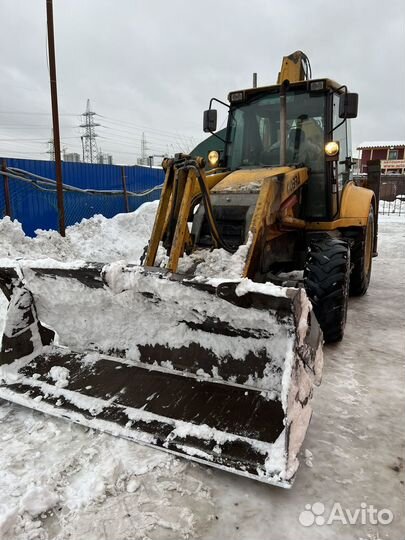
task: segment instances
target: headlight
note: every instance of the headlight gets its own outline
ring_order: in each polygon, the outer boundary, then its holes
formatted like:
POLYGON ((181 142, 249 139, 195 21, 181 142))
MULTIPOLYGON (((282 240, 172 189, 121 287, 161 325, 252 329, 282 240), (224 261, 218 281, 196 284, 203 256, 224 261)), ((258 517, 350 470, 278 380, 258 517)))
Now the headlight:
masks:
POLYGON ((314 81, 310 83, 310 91, 313 92, 325 90, 325 81, 323 80, 319 81, 314 81))
POLYGON ((229 93, 228 98, 228 100, 232 103, 242 102, 244 99, 244 92, 242 91, 236 91, 238 92, 233 92, 229 93))
POLYGON ((339 143, 335 141, 331 141, 325 145, 325 152, 327 156, 336 156, 339 152, 339 143))
POLYGON ((219 161, 219 152, 214 150, 212 151, 210 151, 208 155, 208 160, 210 164, 212 167, 216 167, 218 165, 219 161))

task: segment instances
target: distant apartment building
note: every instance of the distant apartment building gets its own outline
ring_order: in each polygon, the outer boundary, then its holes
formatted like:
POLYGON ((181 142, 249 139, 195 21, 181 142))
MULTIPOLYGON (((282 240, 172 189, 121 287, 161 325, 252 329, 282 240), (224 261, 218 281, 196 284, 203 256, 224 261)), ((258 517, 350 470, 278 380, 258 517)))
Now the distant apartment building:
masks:
POLYGON ((81 158, 79 153, 71 152, 72 153, 64 152, 63 155, 63 160, 67 162, 77 162, 75 163, 81 162, 81 158))
POLYGON ((383 174, 405 174, 405 141, 367 141, 360 144, 357 148, 360 152, 360 163, 359 172, 363 173, 367 172, 367 161, 373 159, 381 160, 381 169, 383 174))
POLYGON ((146 157, 138 157, 136 161, 137 161, 137 165, 144 166, 150 166, 150 158, 145 156, 146 157))
POLYGON ((113 156, 110 154, 99 152, 97 156, 97 163, 99 164, 103 164, 112 165, 113 163, 113 156))

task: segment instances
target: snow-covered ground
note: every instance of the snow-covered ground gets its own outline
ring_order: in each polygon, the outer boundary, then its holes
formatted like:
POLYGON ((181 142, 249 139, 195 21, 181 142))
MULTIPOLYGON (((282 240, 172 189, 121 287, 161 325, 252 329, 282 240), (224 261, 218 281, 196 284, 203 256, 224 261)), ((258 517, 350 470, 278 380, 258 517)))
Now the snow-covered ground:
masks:
MULTIPOLYGON (((323 383, 315 392, 314 413, 302 454, 302 466, 292 489, 288 491, 187 462, 153 449, 147 448, 0 401, 0 540, 68 539, 105 540, 200 538, 205 539, 281 540, 341 538, 401 540, 405 527, 403 493, 404 486, 403 455, 404 424, 401 418, 404 399, 404 314, 405 217, 380 216, 379 258, 374 261, 372 284, 366 297, 351 300, 346 336, 342 344, 326 347, 323 383), (371 519, 351 525, 338 520, 331 524, 302 525, 298 519, 307 506, 317 502, 323 504, 325 518, 335 502, 352 512, 373 505, 378 509, 388 509, 394 514, 391 524, 373 524, 371 519)), ((0 257, 16 257, 95 260, 112 261, 122 259, 137 261, 149 236, 156 203, 150 203, 138 213, 117 216, 110 220, 98 216, 68 229, 66 238, 61 240, 57 233, 42 232, 34 239, 26 238, 18 225, 7 219, 0 221, 0 257)), ((0 294, 0 319, 7 305, 0 294)))

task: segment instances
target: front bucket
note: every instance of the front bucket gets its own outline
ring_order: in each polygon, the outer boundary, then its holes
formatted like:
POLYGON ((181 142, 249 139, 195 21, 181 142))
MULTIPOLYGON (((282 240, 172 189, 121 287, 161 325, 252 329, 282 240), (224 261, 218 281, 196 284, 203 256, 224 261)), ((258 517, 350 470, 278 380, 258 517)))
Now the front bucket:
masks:
POLYGON ((10 301, 0 356, 0 397, 61 417, 145 444, 152 445, 196 461, 288 488, 298 467, 297 455, 310 420, 313 383, 319 381, 322 364, 321 334, 304 291, 300 289, 283 289, 270 284, 256 284, 247 279, 226 281, 185 279, 136 266, 88 264, 68 264, 23 261, 18 267, 11 265, 0 268, 0 286, 10 301))

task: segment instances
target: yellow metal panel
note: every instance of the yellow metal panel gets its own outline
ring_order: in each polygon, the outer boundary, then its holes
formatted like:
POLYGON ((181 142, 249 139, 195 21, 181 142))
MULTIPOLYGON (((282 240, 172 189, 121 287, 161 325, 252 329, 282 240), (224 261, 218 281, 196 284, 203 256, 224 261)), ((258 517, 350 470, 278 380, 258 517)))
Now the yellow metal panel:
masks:
MULTIPOLYGON (((213 193, 227 190, 232 191, 240 191, 240 188, 245 188, 250 184, 257 184, 257 188, 260 189, 260 185, 263 181, 266 178, 283 174, 295 169, 288 167, 277 167, 275 168, 262 168, 239 170, 230 173, 222 180, 216 184, 212 191, 213 193)), ((211 176, 207 176, 207 182, 210 177, 211 176)))
POLYGON ((334 221, 330 222, 307 222, 306 229, 309 230, 315 230, 330 231, 346 227, 362 226, 366 226, 368 220, 364 218, 344 218, 342 219, 338 219, 334 221))
POLYGON ((290 82, 294 82, 303 81, 305 77, 304 71, 302 63, 303 53, 300 51, 296 51, 288 56, 283 57, 281 69, 280 74, 279 72, 277 83, 280 84, 287 80, 290 82))
POLYGON ((281 188, 281 182, 277 180, 277 177, 268 177, 263 180, 249 230, 251 237, 251 241, 244 268, 243 273, 243 277, 250 277, 254 264, 255 258, 260 254, 263 243, 263 236, 267 228, 274 224, 276 219, 276 215, 275 210, 279 209, 279 203, 281 188))
POLYGON ((171 245, 169 260, 167 265, 167 269, 173 272, 177 272, 178 262, 183 253, 186 241, 188 237, 188 233, 187 229, 188 225, 187 221, 190 210, 190 207, 193 191, 197 182, 194 170, 193 170, 188 173, 187 181, 185 183, 184 192, 182 198, 179 212, 175 231, 172 246, 171 245))
POLYGON ((375 203, 374 191, 366 188, 356 186, 353 182, 348 182, 345 187, 342 194, 340 216, 341 219, 348 218, 361 218, 367 220, 369 214, 370 206, 375 203))
POLYGON ((146 257, 145 260, 145 266, 153 266, 154 264, 159 244, 162 238, 165 226, 165 222, 167 217, 170 200, 172 193, 173 183, 174 179, 173 160, 165 160, 164 163, 166 173, 163 187, 157 211, 155 217, 154 225, 150 239, 146 257))
POLYGON ((306 225, 306 224, 305 220, 304 220, 287 215, 287 216, 281 218, 281 222, 284 227, 291 227, 295 229, 305 229, 306 225))
POLYGON ((367 226, 370 207, 372 204, 377 212, 374 193, 372 190, 356 186, 353 182, 348 182, 345 186, 342 194, 340 211, 340 215, 337 220, 330 222, 308 222, 306 228, 310 230, 334 230, 340 228, 355 226, 367 226))
MULTIPOLYGON (((282 168, 266 169, 267 176, 261 180, 261 187, 255 209, 250 226, 251 242, 245 265, 243 272, 243 277, 250 277, 254 272, 255 261, 260 256, 266 242, 270 247, 270 240, 282 234, 277 225, 278 219, 282 219, 286 211, 282 211, 280 216, 280 209, 283 203, 293 195, 308 179, 308 168, 302 168, 299 169, 284 167, 282 168), (281 169, 285 170, 284 174, 281 174, 281 169)), ((301 220, 296 220, 294 224, 296 227, 299 221, 302 228, 301 220)))
POLYGON ((211 188, 213 187, 224 178, 231 173, 227 170, 223 171, 222 171, 214 173, 207 171, 205 173, 207 187, 211 188))
POLYGON ((304 167, 297 169, 290 168, 285 174, 282 191, 281 198, 281 203, 282 203, 303 185, 308 180, 309 176, 308 169, 304 167))
MULTIPOLYGON (((225 171, 214 174, 207 174, 202 168, 201 171, 204 176, 204 180, 207 187, 209 191, 213 191, 213 188, 219 183, 226 177, 230 175, 229 171, 225 171)), ((198 183, 196 183, 195 188, 193 192, 193 198, 201 194, 201 192, 198 183)))

